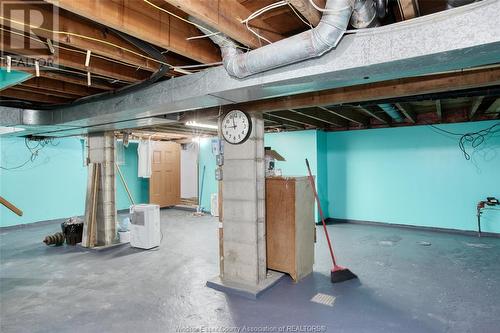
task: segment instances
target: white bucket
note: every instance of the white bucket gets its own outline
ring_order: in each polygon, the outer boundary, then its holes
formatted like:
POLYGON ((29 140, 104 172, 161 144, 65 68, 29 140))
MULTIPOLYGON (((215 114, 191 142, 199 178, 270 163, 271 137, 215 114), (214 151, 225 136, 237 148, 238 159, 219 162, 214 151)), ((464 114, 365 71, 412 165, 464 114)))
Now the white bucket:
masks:
POLYGON ((129 243, 130 241, 130 231, 120 231, 118 232, 119 238, 119 242, 122 243, 129 243))

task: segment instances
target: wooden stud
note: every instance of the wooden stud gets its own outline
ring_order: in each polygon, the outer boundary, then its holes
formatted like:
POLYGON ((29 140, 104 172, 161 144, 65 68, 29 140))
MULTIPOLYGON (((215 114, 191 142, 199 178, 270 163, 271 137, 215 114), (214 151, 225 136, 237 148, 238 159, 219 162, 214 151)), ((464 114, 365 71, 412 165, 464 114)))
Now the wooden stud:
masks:
POLYGON ((0 203, 17 215, 20 216, 24 215, 23 214, 23 212, 13 204, 1 196, 0 197, 0 203))
POLYGON ((106 0, 99 1, 83 0, 78 1, 70 0, 45 0, 61 8, 84 17, 128 34, 137 38, 203 63, 220 62, 220 51, 211 41, 204 39, 193 41, 187 41, 186 38, 199 35, 199 30, 192 25, 167 14, 141 1, 116 0, 112 1, 106 0))
POLYGON ((480 96, 472 99, 472 103, 471 108, 469 112, 469 119, 473 119, 481 104, 483 102, 484 96, 480 96))
MULTIPOLYGON (((253 48, 257 48, 263 45, 263 42, 258 39, 254 34, 247 30, 245 24, 240 23, 252 13, 236 0, 213 0, 209 1, 191 0, 163 0, 166 2, 203 22, 215 31, 219 31, 242 44, 253 48)), ((249 26, 256 25, 265 29, 254 28, 261 36, 273 42, 284 38, 278 34, 270 32, 274 29, 259 18, 250 21, 249 26)))
POLYGON ((416 115, 412 110, 411 111, 409 106, 404 106, 400 103, 395 103, 395 106, 401 111, 408 121, 412 123, 416 123, 416 119, 417 119, 416 115))
MULTIPOLYGON (((312 6, 309 0, 288 0, 289 4, 293 6, 312 26, 317 26, 322 17, 322 13, 320 12, 312 6)), ((316 5, 321 8, 325 8, 326 0, 314 0, 316 5)))
POLYGON ((442 112, 441 100, 436 100, 435 102, 436 108, 437 118, 439 122, 442 122, 443 117, 442 112))

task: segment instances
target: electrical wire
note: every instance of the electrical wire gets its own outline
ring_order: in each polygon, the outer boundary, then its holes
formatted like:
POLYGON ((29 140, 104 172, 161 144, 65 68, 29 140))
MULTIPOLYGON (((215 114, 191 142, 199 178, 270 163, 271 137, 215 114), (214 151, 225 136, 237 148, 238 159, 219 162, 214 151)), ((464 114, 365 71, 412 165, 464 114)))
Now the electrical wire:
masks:
POLYGON ((313 28, 312 24, 308 21, 305 20, 296 10, 288 1, 287 3, 288 5, 294 14, 306 25, 311 29, 313 28))
MULTIPOLYGON (((204 32, 207 37, 216 35, 221 33, 221 32, 210 30, 212 29, 207 28, 202 25, 196 23, 182 17, 172 12, 153 3, 147 0, 143 0, 144 2, 153 7, 174 17, 186 23, 190 24, 194 26, 203 32, 204 32)), ((248 51, 249 47, 242 47, 238 45, 235 45, 235 47, 243 49, 248 51)), ((200 36, 196 36, 194 37, 203 38, 200 36)), ((191 37, 189 37, 193 39, 195 38, 191 37)), ((228 38, 222 37, 226 39, 228 38)), ((174 67, 175 69, 175 66, 171 66, 174 67)))
POLYGON ((318 6, 317 5, 314 1, 315 0, 309 0, 310 4, 317 10, 321 12, 328 13, 337 13, 343 10, 350 8, 351 7, 346 7, 339 9, 328 9, 322 8, 318 6))
POLYGON ((206 38, 217 35, 222 34, 219 32, 213 32, 213 33, 201 35, 199 36, 195 36, 186 38, 187 41, 192 40, 206 38))
POLYGON ((32 164, 38 158, 40 151, 48 145, 57 146, 59 143, 54 144, 54 142, 52 138, 46 138, 34 140, 30 140, 29 138, 25 138, 25 145, 28 150, 30 153, 30 157, 23 163, 17 166, 13 167, 6 167, 0 166, 0 169, 9 171, 19 169, 31 162, 32 164), (30 141, 34 141, 37 143, 34 146, 29 144, 30 141))
MULTIPOLYGON (((44 65, 38 65, 41 67, 59 71, 71 74, 83 76, 87 76, 87 73, 75 71, 59 67, 55 67, 44 65)), ((101 79, 108 81, 110 81, 110 83, 124 83, 124 84, 128 83, 128 82, 121 80, 94 74, 92 74, 92 78, 96 78, 101 79)), ((3 57, 0 57, 1 60, 5 60, 7 58, 3 57)), ((32 67, 35 65, 29 64, 27 64, 28 66, 32 67)))
POLYGON ((21 22, 0 16, 0 19, 4 20, 20 25, 26 26, 36 31, 37 29, 43 31, 49 32, 49 33, 65 35, 70 36, 77 37, 89 40, 100 43, 117 48, 124 51, 146 59, 171 67, 176 67, 167 63, 140 53, 114 43, 106 41, 100 39, 79 34, 70 32, 64 31, 53 30, 31 25, 24 22, 21 22))
POLYGON ((258 38, 265 41, 270 44, 273 43, 264 37, 259 34, 249 26, 249 21, 256 18, 257 17, 268 11, 284 6, 288 5, 289 4, 285 1, 280 1, 273 3, 262 8, 256 11, 251 14, 245 19, 240 22, 244 23, 248 31, 249 31, 253 34, 258 38))
MULTIPOLYGON (((29 36, 27 36, 22 33, 6 29, 2 27, 0 27, 0 31, 5 31, 11 34, 18 35, 35 41, 36 42, 43 44, 48 47, 48 42, 45 42, 39 39, 29 36)), ((93 52, 92 57, 99 58, 108 61, 116 63, 121 65, 128 66, 134 68, 138 68, 138 66, 134 65, 121 61, 110 58, 105 57, 95 53, 94 54, 93 52)), ((84 51, 65 47, 58 44, 53 44, 52 43, 53 47, 73 52, 82 54, 86 54, 88 52, 84 51)))
MULTIPOLYGON (((163 65, 168 66, 174 69, 182 66, 174 66, 164 61, 153 58, 117 44, 96 38, 83 35, 76 33, 64 31, 53 30, 31 25, 24 22, 21 22, 0 16, 0 19, 8 21, 15 24, 22 25, 28 27, 32 29, 37 29, 51 33, 55 34, 59 34, 81 38, 114 47, 126 52, 130 53, 143 58, 163 65)), ((182 20, 194 25, 200 29, 210 31, 210 35, 214 35, 220 32, 211 32, 210 30, 199 25, 184 19, 179 16, 168 11, 160 7, 153 4, 146 0, 143 0, 154 7, 182 20)), ((101 56, 104 59, 117 62, 113 59, 106 58, 101 56)), ((28 37, 36 40, 38 39, 32 37, 28 37)), ((97 56, 94 52, 92 56, 97 56)), ((125 64, 130 66, 132 65, 122 62, 125 64)), ((202 38, 201 36, 197 36, 198 38, 202 38)), ((242 49, 248 50, 248 48, 244 48, 242 49)), ((38 41, 43 43, 43 41, 38 40, 38 41)), ((62 49, 64 47, 58 46, 62 49)), ((2 29, 1 29, 5 31, 9 30, 2 29)), ((71 49, 67 50, 76 51, 71 49)), ((12 33, 12 31, 8 31, 12 33)))
POLYGON ((462 152, 466 160, 470 160, 471 156, 467 150, 466 144, 470 144, 473 149, 477 149, 480 145, 484 143, 488 136, 493 135, 500 132, 500 122, 498 122, 487 128, 478 131, 465 133, 458 133, 446 130, 432 124, 427 125, 431 127, 446 134, 456 136, 460 136, 459 143, 458 142, 459 148, 462 152))

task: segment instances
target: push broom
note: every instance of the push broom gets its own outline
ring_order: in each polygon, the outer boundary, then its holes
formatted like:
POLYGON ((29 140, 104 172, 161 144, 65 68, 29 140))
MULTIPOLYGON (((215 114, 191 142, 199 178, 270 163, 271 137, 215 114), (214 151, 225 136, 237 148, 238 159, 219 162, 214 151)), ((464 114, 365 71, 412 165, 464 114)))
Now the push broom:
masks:
POLYGON ((308 160, 306 159, 306 163, 308 171, 308 178, 314 195, 316 200, 318 209, 321 219, 324 230, 330 253, 333 264, 333 267, 331 271, 331 282, 334 283, 341 282, 352 279, 353 279, 358 277, 348 269, 344 267, 337 264, 333 249, 327 229, 323 213, 318 195, 316 190, 314 178, 312 175, 308 160))

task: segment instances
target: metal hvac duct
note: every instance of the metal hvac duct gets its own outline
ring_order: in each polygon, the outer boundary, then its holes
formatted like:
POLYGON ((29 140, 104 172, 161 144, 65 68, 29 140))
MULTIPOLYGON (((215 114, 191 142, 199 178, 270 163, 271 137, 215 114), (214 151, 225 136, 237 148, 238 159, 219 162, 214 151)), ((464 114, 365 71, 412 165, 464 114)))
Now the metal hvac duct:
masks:
POLYGON ((390 116, 393 120, 397 122, 401 122, 405 120, 404 119, 400 112, 394 105, 390 104, 378 104, 378 106, 390 116))
POLYGON ((368 27, 377 24, 375 3, 371 0, 327 0, 323 15, 318 25, 311 29, 290 37, 245 53, 238 49, 236 44, 225 36, 215 35, 210 37, 221 49, 224 67, 231 76, 242 78, 286 65, 302 61, 322 55, 336 46, 347 28, 350 20, 352 25, 356 27, 368 27))

